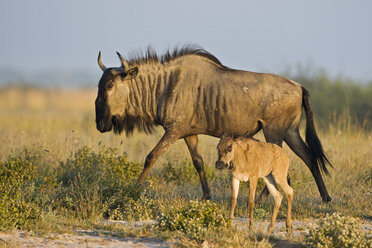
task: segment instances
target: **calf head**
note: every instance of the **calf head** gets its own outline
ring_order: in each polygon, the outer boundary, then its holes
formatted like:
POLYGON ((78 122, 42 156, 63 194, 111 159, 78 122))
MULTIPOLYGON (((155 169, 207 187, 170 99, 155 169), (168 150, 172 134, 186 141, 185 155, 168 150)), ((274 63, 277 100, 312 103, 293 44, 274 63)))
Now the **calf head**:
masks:
POLYGON ((234 161, 233 163, 234 157, 234 152, 236 148, 237 144, 236 143, 233 139, 234 138, 230 137, 224 133, 223 133, 221 137, 220 141, 217 147, 218 151, 218 159, 216 162, 215 166, 216 168, 221 170, 225 168, 229 168, 230 170, 234 168, 234 161))

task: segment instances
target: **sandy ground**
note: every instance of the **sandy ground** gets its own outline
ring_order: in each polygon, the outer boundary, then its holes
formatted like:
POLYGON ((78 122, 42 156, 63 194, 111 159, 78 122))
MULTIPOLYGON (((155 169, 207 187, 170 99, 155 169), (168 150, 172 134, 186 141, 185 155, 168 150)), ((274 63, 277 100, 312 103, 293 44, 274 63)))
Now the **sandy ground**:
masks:
MULTIPOLYGON (((157 248, 170 247, 170 244, 159 239, 145 237, 137 238, 121 238, 110 235, 110 233, 103 234, 94 230, 75 230, 73 234, 50 234, 44 237, 35 237, 24 231, 16 231, 5 233, 0 233, 0 247, 46 247, 50 248, 69 247, 95 248, 108 247, 110 248, 117 247, 140 248, 144 247, 151 248, 157 248)), ((285 230, 285 222, 280 220, 276 223, 273 237, 275 241, 274 247, 304 247, 301 242, 309 231, 308 227, 310 223, 314 224, 316 220, 302 221, 293 221, 293 232, 292 241, 288 241, 285 230)), ((139 228, 145 224, 151 224, 153 221, 131 223, 124 221, 105 221, 105 223, 118 223, 122 225, 133 225, 139 227, 139 228)), ((236 218, 233 222, 237 227, 243 229, 247 228, 247 218, 236 218)), ((255 222, 255 230, 267 230, 268 222, 255 222)), ((367 233, 371 233, 372 229, 372 222, 365 222, 362 226, 367 233)))
POLYGON ((127 239, 110 236, 99 236, 93 231, 78 231, 76 235, 68 234, 54 234, 43 237, 31 237, 27 235, 27 233, 20 231, 13 231, 15 232, 4 234, 0 234, 0 246, 7 247, 46 247, 50 248, 69 247, 93 248, 116 247, 127 247, 131 248, 148 247, 154 248, 167 247, 171 247, 165 242, 149 238, 132 239, 130 238, 127 239))

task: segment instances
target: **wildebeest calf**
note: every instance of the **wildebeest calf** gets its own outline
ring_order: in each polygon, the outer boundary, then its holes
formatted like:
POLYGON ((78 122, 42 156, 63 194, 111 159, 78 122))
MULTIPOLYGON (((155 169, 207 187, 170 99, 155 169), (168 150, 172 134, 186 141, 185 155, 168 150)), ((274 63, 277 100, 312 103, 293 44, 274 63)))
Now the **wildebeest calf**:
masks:
POLYGON ((282 188, 286 195, 288 204, 288 209, 286 225, 288 233, 292 232, 291 210, 292 206, 293 190, 287 183, 287 176, 289 164, 289 160, 288 156, 278 145, 260 142, 252 138, 240 137, 235 139, 223 134, 218 145, 218 159, 216 163, 216 168, 220 169, 229 168, 232 173, 232 192, 231 201, 230 218, 234 218, 234 211, 237 201, 240 181, 250 181, 250 188, 248 204, 248 209, 250 220, 249 224, 252 228, 253 222, 254 199, 258 178, 263 178, 271 195, 273 196, 275 203, 272 217, 268 232, 269 234, 273 231, 275 222, 282 199, 282 195, 276 188, 275 182, 282 188))

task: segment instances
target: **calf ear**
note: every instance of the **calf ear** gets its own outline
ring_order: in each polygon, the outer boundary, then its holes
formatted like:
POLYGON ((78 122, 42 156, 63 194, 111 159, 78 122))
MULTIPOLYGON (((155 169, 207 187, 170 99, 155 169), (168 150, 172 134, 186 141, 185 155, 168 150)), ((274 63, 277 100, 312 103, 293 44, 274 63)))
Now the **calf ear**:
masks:
POLYGON ((125 72, 127 73, 126 79, 133 79, 137 76, 138 72, 138 67, 133 67, 135 68, 132 68, 125 72))
POLYGON ((225 131, 224 131, 221 136, 221 140, 222 139, 226 137, 227 137, 227 135, 225 131))

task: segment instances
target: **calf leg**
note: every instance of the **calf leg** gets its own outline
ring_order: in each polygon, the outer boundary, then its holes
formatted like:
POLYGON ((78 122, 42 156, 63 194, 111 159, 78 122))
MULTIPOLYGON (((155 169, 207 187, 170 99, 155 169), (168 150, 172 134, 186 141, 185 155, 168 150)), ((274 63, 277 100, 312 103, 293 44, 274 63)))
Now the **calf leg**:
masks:
POLYGON ((236 206, 238 193, 239 191, 239 187, 240 181, 237 179, 233 177, 232 178, 232 191, 230 205, 230 219, 233 219, 234 217, 234 211, 236 206))
POLYGON ((178 135, 176 135, 173 131, 169 130, 164 133, 164 134, 158 143, 151 152, 150 152, 146 158, 144 168, 137 182, 137 184, 139 184, 143 183, 143 182, 147 176, 149 171, 155 162, 163 153, 167 151, 167 150, 175 141, 179 139, 178 135))
POLYGON ((249 227, 251 228, 253 227, 254 217, 254 208, 255 204, 254 201, 255 195, 258 179, 257 177, 251 177, 249 181, 250 185, 249 197, 248 202, 248 209, 250 221, 249 222, 249 227))
POLYGON ((274 184, 275 182, 273 177, 272 174, 267 175, 269 176, 264 177, 264 180, 269 191, 272 196, 273 196, 274 200, 274 206, 272 218, 268 229, 268 234, 272 233, 273 232, 275 223, 279 208, 281 204, 282 199, 282 195, 280 193, 276 188, 274 184))
MULTIPOLYGON (((284 134, 280 133, 282 132, 271 131, 270 129, 264 128, 264 134, 266 141, 266 142, 276 144, 282 147, 282 145, 284 134)), ((269 191, 266 185, 263 191, 262 191, 256 201, 256 203, 261 203, 259 202, 265 201, 269 194, 269 191)), ((289 174, 288 176, 288 181, 290 181, 289 174)), ((276 187, 275 181, 274 184, 276 187)))
POLYGON ((287 216, 286 225, 287 231, 290 235, 292 232, 292 219, 291 214, 292 210, 293 192, 293 190, 289 185, 286 179, 286 177, 282 170, 278 172, 283 174, 281 175, 279 175, 273 174, 276 182, 281 187, 284 192, 286 196, 288 208, 287 206, 287 216))
POLYGON ((200 150, 197 134, 192 136, 189 136, 185 138, 184 139, 187 145, 192 158, 193 164, 198 173, 202 187, 203 193, 203 198, 204 200, 208 200, 211 198, 210 194, 210 190, 208 184, 204 169, 204 165, 200 150))
POLYGON ((311 156, 311 154, 308 147, 304 142, 301 137, 298 131, 298 129, 294 130, 288 130, 285 139, 285 141, 288 145, 293 151, 294 153, 302 159, 310 170, 316 182, 319 191, 322 198, 323 202, 327 202, 331 201, 331 197, 329 195, 323 180, 322 176, 318 167, 314 165, 311 156))

